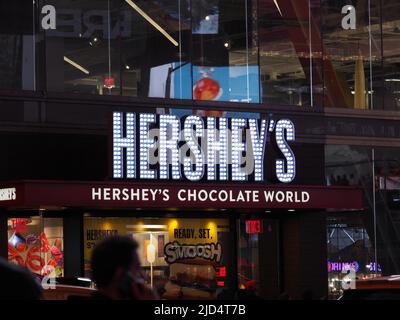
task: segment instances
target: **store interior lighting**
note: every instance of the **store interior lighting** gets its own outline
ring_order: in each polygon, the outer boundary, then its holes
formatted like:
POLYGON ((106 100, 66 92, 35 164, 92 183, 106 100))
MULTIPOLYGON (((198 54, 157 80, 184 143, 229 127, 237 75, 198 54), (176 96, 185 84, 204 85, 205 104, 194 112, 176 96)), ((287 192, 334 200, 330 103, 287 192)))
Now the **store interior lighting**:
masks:
POLYGON ((154 225, 146 224, 144 225, 129 225, 125 226, 128 228, 135 229, 165 229, 169 228, 165 225, 154 225))
POLYGON ((281 16, 283 16, 281 10, 277 1, 278 0, 274 0, 274 3, 278 10, 281 16))
POLYGON ((179 45, 177 41, 170 35, 156 22, 141 9, 132 1, 130 0, 125 0, 129 5, 147 21, 156 29, 168 39, 173 45, 177 46, 179 45))
POLYGON ((64 57, 64 61, 68 63, 76 68, 82 72, 86 74, 87 74, 91 73, 86 69, 77 63, 65 56, 64 57))

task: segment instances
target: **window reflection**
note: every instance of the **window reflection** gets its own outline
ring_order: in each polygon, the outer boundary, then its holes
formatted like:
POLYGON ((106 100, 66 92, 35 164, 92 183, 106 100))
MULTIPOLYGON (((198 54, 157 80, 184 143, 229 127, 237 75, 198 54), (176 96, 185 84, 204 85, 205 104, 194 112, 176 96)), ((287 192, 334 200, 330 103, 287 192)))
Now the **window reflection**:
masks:
POLYGON ((42 276, 48 275, 51 277, 62 277, 64 273, 63 242, 63 222, 61 218, 45 218, 36 216, 30 217, 15 217, 8 219, 7 225, 8 235, 8 260, 13 263, 25 267, 35 274, 42 276))
POLYGON ((0 89, 42 90, 50 92, 67 92, 83 94, 108 95, 257 103, 261 102, 272 105, 288 105, 342 108, 399 110, 400 105, 400 82, 398 74, 399 56, 397 42, 399 35, 399 4, 394 0, 349 1, 313 0, 215 0, 209 1, 173 0, 96 0, 53 0, 36 2, 17 0, 10 3, 2 3, 0 30, 0 70, 2 75, 0 89), (45 14, 41 11, 44 5, 54 6, 56 13, 55 29, 43 30, 42 21, 45 14), (345 27, 347 16, 354 11, 354 26, 345 27))
POLYGON ((260 94, 257 33, 257 1, 220 1, 210 3, 204 13, 204 22, 200 23, 202 31, 195 29, 193 36, 193 63, 192 70, 193 92, 193 99, 200 100, 226 101, 255 103, 260 102, 260 94), (207 22, 209 29, 204 28, 207 22), (215 25, 218 19, 218 29, 215 25))
POLYGON ((358 1, 353 4, 356 20, 356 28, 345 30, 342 26, 342 20, 345 15, 340 12, 345 4, 341 2, 331 1, 322 1, 322 14, 324 58, 324 103, 325 107, 337 107, 363 109, 369 109, 380 108, 379 94, 381 90, 380 69, 380 50, 379 9, 379 1, 372 0, 370 10, 366 1, 358 1), (368 28, 371 21, 371 42, 368 28))
POLYGON ((281 0, 261 0, 259 6, 259 22, 260 60, 262 80, 263 97, 263 101, 269 104, 295 105, 302 106, 311 104, 310 97, 310 79, 309 18, 309 7, 308 0, 293 1, 281 0))
POLYGON ((120 35, 120 24, 124 24, 124 20, 119 21, 119 9, 118 2, 114 0, 90 1, 74 1, 55 0, 45 2, 55 7, 57 14, 57 28, 53 30, 45 30, 46 74, 47 91, 61 91, 78 93, 103 94, 119 94, 119 60, 120 56, 118 44, 118 39, 120 35))
MULTIPOLYGON (((399 201, 400 173, 398 152, 397 148, 378 148, 344 145, 327 145, 325 150, 326 168, 326 180, 328 185, 335 186, 358 186, 363 189, 366 209, 363 213, 351 212, 339 214, 329 213, 328 226, 328 259, 339 263, 357 261, 359 265, 356 275, 358 279, 381 274, 389 275, 398 273, 399 269, 398 229, 399 209, 399 201)), ((329 277, 331 294, 339 294, 340 286, 343 275, 340 269, 331 270, 329 277)), ((335 268, 341 265, 337 264, 335 268)))
POLYGON ((382 26, 383 46, 383 63, 384 85, 384 95, 383 108, 390 110, 399 110, 400 106, 400 53, 398 44, 400 39, 400 23, 399 19, 400 15, 400 5, 398 1, 388 0, 390 1, 385 1, 382 13, 382 18, 383 22, 382 26))
POLYGON ((352 218, 330 215, 327 219, 327 238, 328 258, 327 262, 328 282, 328 294, 331 299, 338 298, 343 292, 343 287, 342 283, 349 277, 349 272, 354 272, 355 279, 366 279, 371 278, 382 273, 381 265, 377 264, 379 269, 375 270, 374 253, 374 249, 372 245, 367 231, 363 225, 362 219, 354 214, 352 218))
POLYGON ((279 279, 278 244, 278 222, 272 219, 251 218, 248 216, 244 216, 237 221, 238 227, 238 259, 237 263, 238 281, 237 299, 256 299, 260 298, 267 299, 276 299, 279 295, 279 279))
POLYGON ((35 90, 35 39, 35 35, 33 23, 34 11, 34 5, 32 0, 17 0, 13 1, 1 1, 0 7, 0 89, 12 89, 35 90))
POLYGON ((224 219, 189 219, 173 218, 165 219, 161 218, 109 217, 95 217, 89 216, 84 218, 84 262, 85 277, 92 277, 91 262, 93 249, 101 240, 110 235, 132 236, 138 243, 138 248, 137 252, 142 266, 146 282, 165 300, 210 300, 215 299, 226 291, 231 292, 232 266, 233 262, 229 245, 230 241, 230 232, 228 220, 224 219), (205 256, 203 251, 199 250, 195 256, 188 255, 188 248, 203 246, 208 248, 213 256, 212 258, 205 256))
POLYGON ((132 34, 121 39, 121 52, 123 68, 122 77, 123 94, 128 96, 191 99, 191 95, 186 88, 190 75, 187 70, 190 57, 189 53, 191 20, 190 15, 190 1, 168 1, 124 1, 121 8, 131 16, 132 22, 132 34), (144 12, 145 16, 131 6, 133 2, 144 12), (151 20, 146 19, 147 15, 151 20))

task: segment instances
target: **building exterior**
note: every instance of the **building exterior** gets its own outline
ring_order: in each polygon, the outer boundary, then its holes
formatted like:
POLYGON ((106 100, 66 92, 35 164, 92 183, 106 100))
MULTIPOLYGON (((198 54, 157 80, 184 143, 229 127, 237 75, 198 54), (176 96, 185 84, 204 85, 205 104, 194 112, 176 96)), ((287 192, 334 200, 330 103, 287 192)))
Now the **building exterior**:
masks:
POLYGON ((59 277, 90 277, 90 255, 95 243, 110 234, 134 235, 140 245, 139 251, 149 282, 166 299, 198 299, 244 297, 250 294, 275 300, 284 292, 297 299, 310 290, 315 298, 336 297, 343 289, 345 277, 363 278, 379 274, 400 274, 399 219, 400 158, 400 48, 400 5, 395 1, 266 0, 152 1, 111 0, 43 1, 17 0, 0 4, 0 133, 2 155, 0 159, 0 254, 40 275, 50 274, 59 277))

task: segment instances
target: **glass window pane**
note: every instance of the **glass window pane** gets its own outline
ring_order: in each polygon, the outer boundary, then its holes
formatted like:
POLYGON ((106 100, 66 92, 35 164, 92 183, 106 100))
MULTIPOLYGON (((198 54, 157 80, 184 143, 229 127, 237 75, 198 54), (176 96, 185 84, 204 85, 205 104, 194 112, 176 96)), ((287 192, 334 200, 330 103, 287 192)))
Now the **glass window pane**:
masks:
POLYGON ((176 1, 166 0, 153 2, 145 1, 128 1, 122 1, 121 14, 125 22, 125 27, 121 36, 122 75, 123 95, 131 96, 165 98, 188 99, 192 98, 190 82, 191 75, 190 62, 191 18, 190 20, 191 9, 189 0, 176 1))
POLYGON ((322 4, 321 11, 322 15, 324 67, 324 107, 367 109, 377 109, 382 108, 381 51, 380 12, 379 1, 370 1, 371 5, 369 9, 367 1, 358 1, 351 6, 341 1, 324 0, 322 4), (368 32, 371 27, 371 33, 368 32))
POLYGON ((36 216, 30 217, 17 217, 8 219, 8 258, 10 262, 26 267, 33 273, 42 276, 48 275, 51 277, 62 277, 64 273, 63 240, 63 222, 62 218, 45 218, 36 216))
POLYGON ((12 89, 35 90, 35 32, 33 23, 34 19, 34 1, 24 0, 17 0, 13 1, 2 1, 0 4, 0 72, 1 76, 0 81, 0 89, 12 89))
POLYGON ((232 259, 230 245, 229 220, 225 219, 137 218, 114 218, 84 217, 84 249, 85 275, 91 277, 91 268, 90 263, 92 250, 99 241, 109 235, 133 236, 139 244, 138 252, 145 275, 146 280, 159 294, 162 299, 215 299, 225 290, 230 289, 231 265, 232 259))
POLYGON ((192 15, 193 47, 192 55, 193 95, 193 100, 206 100, 239 102, 258 103, 260 99, 260 94, 257 33, 257 1, 232 1, 221 0, 217 1, 200 2, 193 5, 192 15))
POLYGON ((238 299, 245 299, 253 298, 275 299, 280 295, 279 282, 278 222, 271 219, 252 218, 248 216, 238 220, 238 299))
POLYGON ((78 1, 52 0, 42 4, 53 5, 56 10, 56 29, 41 30, 45 38, 45 62, 47 90, 52 91, 107 95, 119 94, 120 90, 120 60, 119 39, 120 34, 119 11, 119 1, 113 0, 87 1, 78 1))
POLYGON ((261 0, 259 3, 259 31, 260 59, 263 102, 269 104, 306 106, 311 104, 310 95, 310 57, 309 34, 309 4, 307 0, 280 1, 268 0, 261 0))

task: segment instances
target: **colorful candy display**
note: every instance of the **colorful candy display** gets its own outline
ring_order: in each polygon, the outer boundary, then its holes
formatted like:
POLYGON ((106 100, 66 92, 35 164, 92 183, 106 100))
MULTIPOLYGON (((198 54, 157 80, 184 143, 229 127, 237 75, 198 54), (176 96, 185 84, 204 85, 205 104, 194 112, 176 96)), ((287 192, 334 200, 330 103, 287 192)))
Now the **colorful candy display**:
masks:
POLYGON ((43 275, 47 275, 52 269, 55 269, 57 274, 61 274, 63 265, 63 255, 61 249, 61 239, 56 239, 52 246, 50 243, 45 233, 43 232, 37 237, 32 234, 27 236, 25 240, 19 235, 14 234, 10 239, 8 246, 8 260, 13 261, 20 265, 29 269, 33 272, 43 275), (46 263, 45 258, 46 255, 51 258, 46 263))

